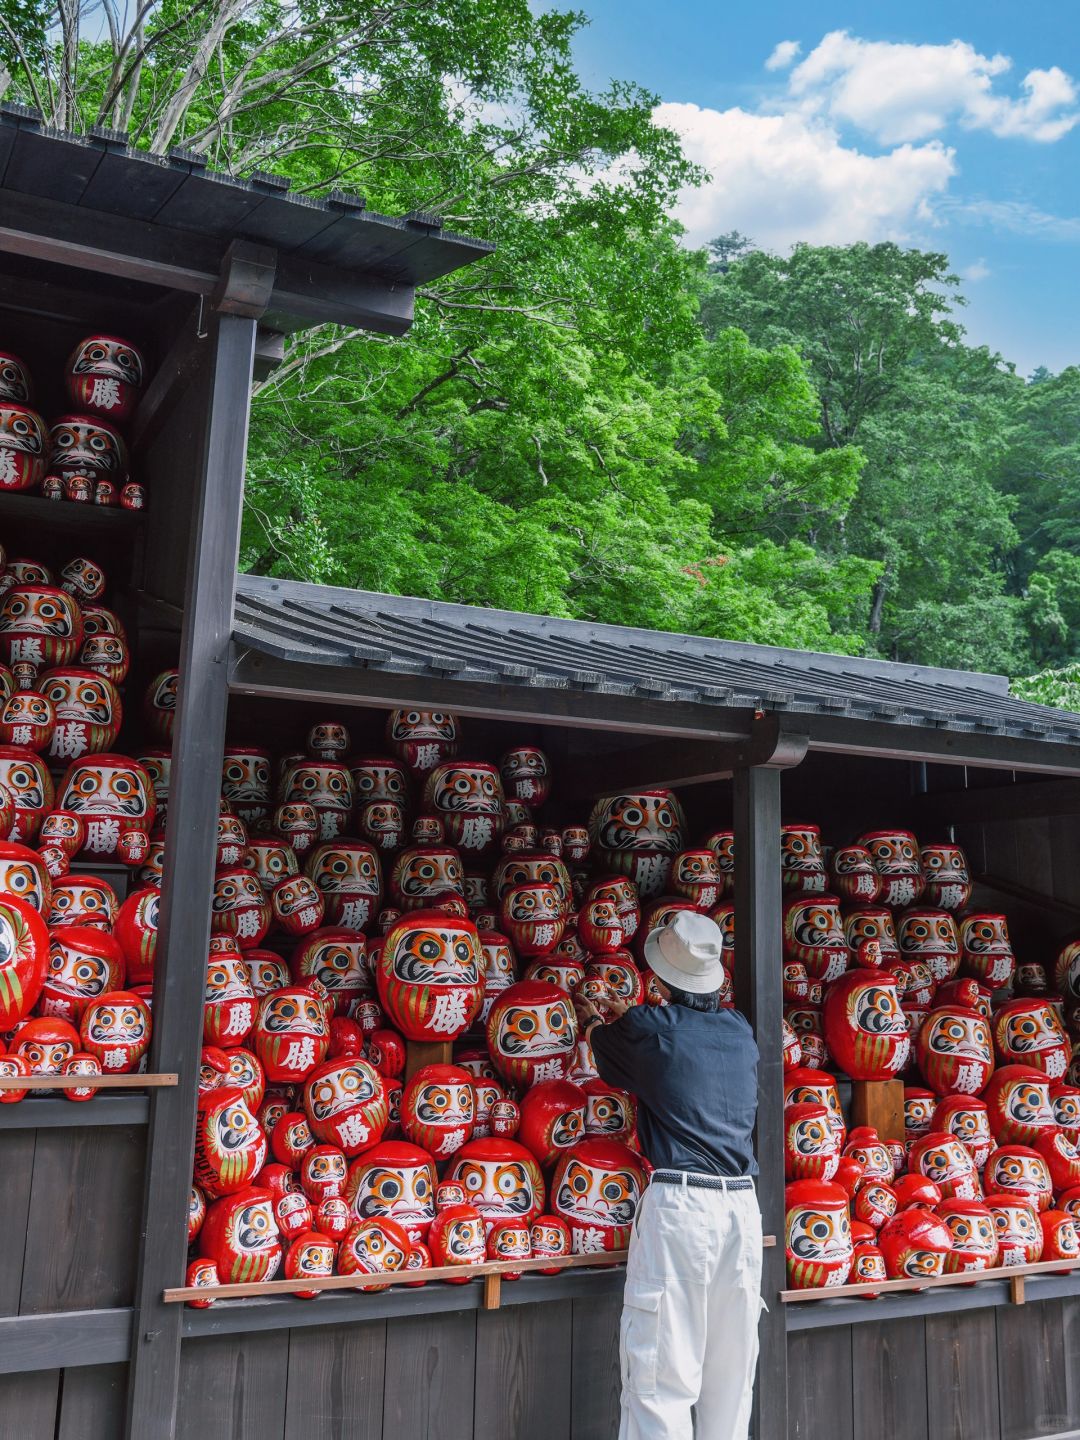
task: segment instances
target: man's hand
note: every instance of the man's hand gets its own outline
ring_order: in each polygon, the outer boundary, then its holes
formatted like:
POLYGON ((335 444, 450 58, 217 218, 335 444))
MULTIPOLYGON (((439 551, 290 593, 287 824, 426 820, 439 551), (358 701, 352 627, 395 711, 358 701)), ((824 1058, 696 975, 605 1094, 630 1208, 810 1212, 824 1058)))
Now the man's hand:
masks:
POLYGON ((629 1000, 612 993, 605 1003, 608 1011, 612 1019, 620 1019, 631 1007, 629 1000))
POLYGON ((575 1009, 580 1026, 583 1030, 594 1021, 602 1021, 603 1017, 595 1005, 589 1000, 576 994, 573 998, 575 1009))

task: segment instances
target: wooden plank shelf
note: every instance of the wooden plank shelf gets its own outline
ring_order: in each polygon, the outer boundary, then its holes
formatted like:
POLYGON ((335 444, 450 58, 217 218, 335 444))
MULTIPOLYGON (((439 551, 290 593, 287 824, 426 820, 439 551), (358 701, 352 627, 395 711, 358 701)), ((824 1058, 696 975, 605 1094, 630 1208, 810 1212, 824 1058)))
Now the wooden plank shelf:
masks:
POLYGON ((147 511, 135 511, 92 504, 81 504, 66 500, 49 500, 40 495, 22 492, 0 491, 0 525, 5 521, 41 528, 44 533, 61 531, 92 538, 97 541, 113 537, 119 542, 128 542, 142 524, 147 511))
POLYGON ((921 1279, 899 1279, 805 1290, 784 1290, 780 1294, 781 1303, 788 1304, 854 1297, 866 1299, 868 1290, 874 1295, 901 1292, 912 1292, 952 1286, 970 1286, 997 1280, 1011 1281, 1027 1276, 1046 1274, 1068 1274, 1080 1270, 1080 1261, 1051 1260, 1022 1265, 1001 1267, 963 1274, 931 1276, 921 1279))
MULTIPOLYGON (((303 1302, 292 1295, 221 1301, 204 1310, 181 1306, 183 1339, 250 1334, 275 1330, 347 1326, 363 1322, 482 1310, 485 1280, 480 1276, 464 1284, 432 1284, 421 1288, 393 1287, 374 1294, 340 1290, 326 1292, 313 1301, 303 1302)), ((603 1270, 588 1271, 570 1270, 551 1277, 524 1274, 519 1282, 501 1282, 501 1309, 574 1300, 593 1300, 621 1297, 625 1271, 619 1266, 609 1266, 603 1270)))
POLYGON ((129 1307, 58 1312, 0 1318, 0 1374, 19 1374, 32 1371, 119 1363, 127 1360, 131 1345, 132 1312, 129 1307))
POLYGON ((178 1075, 174 1073, 136 1073, 111 1075, 64 1075, 6 1076, 0 1077, 0 1091, 11 1090, 57 1090, 86 1088, 123 1090, 130 1089, 169 1088, 178 1085, 178 1075))
POLYGON ((24 1130, 135 1126, 148 1124, 150 1103, 148 1094, 124 1092, 99 1096, 88 1102, 72 1102, 62 1097, 29 1097, 19 1103, 0 1105, 0 1133, 24 1130))

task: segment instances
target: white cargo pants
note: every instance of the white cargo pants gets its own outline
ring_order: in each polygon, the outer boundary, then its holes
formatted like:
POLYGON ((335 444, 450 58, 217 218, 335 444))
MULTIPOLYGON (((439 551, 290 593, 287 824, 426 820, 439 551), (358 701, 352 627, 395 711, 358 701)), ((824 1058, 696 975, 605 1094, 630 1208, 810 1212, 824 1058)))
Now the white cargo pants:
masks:
POLYGON ((620 1334, 622 1392, 619 1440, 747 1440, 758 1351, 762 1241, 761 1217, 754 1189, 731 1191, 653 1182, 641 1201, 630 1244, 620 1334))

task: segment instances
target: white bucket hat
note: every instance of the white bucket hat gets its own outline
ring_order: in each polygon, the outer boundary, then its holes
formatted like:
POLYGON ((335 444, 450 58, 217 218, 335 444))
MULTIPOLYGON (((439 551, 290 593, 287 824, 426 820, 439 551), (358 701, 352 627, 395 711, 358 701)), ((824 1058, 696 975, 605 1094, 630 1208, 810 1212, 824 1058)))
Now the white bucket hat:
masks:
POLYGON ((724 976, 722 960, 723 936, 719 926, 708 917, 691 911, 679 911, 670 924, 653 929, 646 938, 644 949, 646 962, 662 981, 687 992, 697 994, 714 992, 722 987, 724 976))

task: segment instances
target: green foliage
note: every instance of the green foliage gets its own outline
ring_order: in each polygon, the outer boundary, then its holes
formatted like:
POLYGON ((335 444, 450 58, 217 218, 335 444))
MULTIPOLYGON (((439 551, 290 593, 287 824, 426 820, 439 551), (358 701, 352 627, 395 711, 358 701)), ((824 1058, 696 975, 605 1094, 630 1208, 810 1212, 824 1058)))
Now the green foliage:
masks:
POLYGON ((1059 670, 1049 670, 1021 679, 1014 680, 1011 685, 1012 693, 1022 699, 1059 709, 1080 711, 1080 662, 1076 662, 1059 670))

